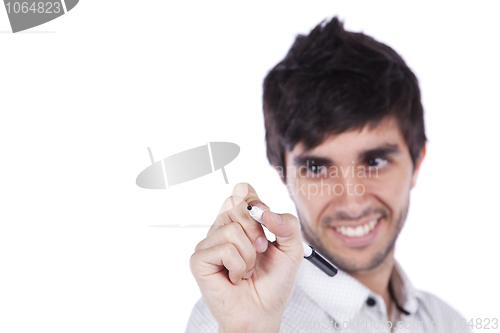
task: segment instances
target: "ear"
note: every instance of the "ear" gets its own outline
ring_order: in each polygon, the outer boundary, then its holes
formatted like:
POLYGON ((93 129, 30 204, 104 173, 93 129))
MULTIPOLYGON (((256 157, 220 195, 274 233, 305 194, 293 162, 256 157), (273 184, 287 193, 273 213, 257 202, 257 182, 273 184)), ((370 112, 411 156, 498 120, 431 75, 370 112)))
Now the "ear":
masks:
POLYGON ((412 182, 411 189, 413 189, 416 184, 416 181, 421 164, 425 156, 426 152, 426 145, 425 142, 416 161, 412 177, 412 182))

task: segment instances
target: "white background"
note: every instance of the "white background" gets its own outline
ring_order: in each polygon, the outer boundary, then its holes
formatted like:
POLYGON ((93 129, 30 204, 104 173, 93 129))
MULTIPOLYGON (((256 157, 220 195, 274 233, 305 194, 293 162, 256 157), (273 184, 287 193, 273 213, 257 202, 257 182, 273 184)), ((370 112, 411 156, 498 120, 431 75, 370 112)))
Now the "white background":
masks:
POLYGON ((349 30, 365 32, 399 51, 420 80, 427 122, 428 150, 416 188, 412 192, 410 213, 396 248, 396 256, 416 287, 436 294, 468 318, 500 317, 499 268, 499 124, 498 79, 500 75, 498 39, 500 30, 495 1, 477 3, 376 1, 280 2, 229 2, 91 1, 83 0, 71 12, 56 20, 22 33, 12 34, 5 10, 0 6, 0 160, 0 332, 183 332, 192 307, 201 294, 189 269, 189 257, 209 228, 155 228, 150 225, 212 224, 219 207, 237 182, 250 182, 273 211, 296 213, 292 202, 266 159, 261 101, 262 81, 267 71, 285 56, 297 33, 307 33, 320 21, 338 14, 349 30), (225 168, 230 184, 226 185, 220 172, 165 190, 144 190, 135 185, 136 176, 151 163, 146 147, 151 147, 156 160, 204 144, 208 141, 230 141, 242 147, 239 157, 225 168))

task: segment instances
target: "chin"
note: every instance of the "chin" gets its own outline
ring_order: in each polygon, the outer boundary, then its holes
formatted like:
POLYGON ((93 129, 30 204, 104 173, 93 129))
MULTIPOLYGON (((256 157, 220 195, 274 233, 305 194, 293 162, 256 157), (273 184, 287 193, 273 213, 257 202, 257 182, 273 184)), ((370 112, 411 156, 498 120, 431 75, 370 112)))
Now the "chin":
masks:
POLYGON ((366 238, 349 242, 351 240, 338 241, 344 235, 331 235, 337 231, 330 231, 328 237, 324 238, 319 250, 323 250, 325 255, 342 270, 348 272, 353 272, 371 269, 376 267, 382 263, 387 257, 395 243, 389 240, 388 233, 382 224, 376 235, 378 236, 371 239, 366 238))

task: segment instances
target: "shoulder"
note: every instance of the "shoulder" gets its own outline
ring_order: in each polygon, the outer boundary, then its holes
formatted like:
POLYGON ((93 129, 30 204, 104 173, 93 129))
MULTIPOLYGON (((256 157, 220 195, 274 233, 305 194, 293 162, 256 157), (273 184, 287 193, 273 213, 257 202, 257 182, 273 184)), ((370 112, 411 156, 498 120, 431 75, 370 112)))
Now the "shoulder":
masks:
POLYGON ((445 315, 450 318, 457 317, 461 317, 460 313, 440 298, 434 294, 426 291, 421 290, 417 290, 416 295, 419 300, 419 306, 427 313, 436 315, 437 314, 445 315))
POLYGON ((196 303, 191 313, 187 326, 185 333, 197 333, 201 332, 208 333, 218 333, 218 324, 217 322, 210 312, 203 298, 200 298, 196 303))
POLYGON ((427 315, 433 321, 437 320, 440 327, 444 329, 453 329, 452 332, 472 332, 467 324, 469 320, 454 308, 437 296, 432 293, 420 290, 417 290, 416 295, 419 300, 419 312, 421 311, 427 315))

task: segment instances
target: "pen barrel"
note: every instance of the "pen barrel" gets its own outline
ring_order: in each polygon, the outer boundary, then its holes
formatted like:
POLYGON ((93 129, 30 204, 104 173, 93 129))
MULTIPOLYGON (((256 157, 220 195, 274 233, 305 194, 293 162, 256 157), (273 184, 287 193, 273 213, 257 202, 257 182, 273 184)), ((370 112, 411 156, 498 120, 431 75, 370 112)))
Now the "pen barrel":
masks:
POLYGON ((312 263, 321 270, 329 276, 331 277, 335 276, 338 272, 338 269, 324 257, 314 250, 313 250, 311 255, 307 257, 303 257, 312 263))

